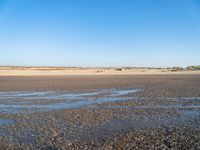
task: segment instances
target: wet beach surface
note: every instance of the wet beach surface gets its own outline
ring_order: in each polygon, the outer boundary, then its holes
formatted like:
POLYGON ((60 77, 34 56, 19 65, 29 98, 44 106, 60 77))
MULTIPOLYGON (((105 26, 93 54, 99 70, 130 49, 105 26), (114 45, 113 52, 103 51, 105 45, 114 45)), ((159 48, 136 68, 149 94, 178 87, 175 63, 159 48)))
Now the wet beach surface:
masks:
POLYGON ((124 75, 118 75, 116 76, 60 76, 26 77, 0 77, 0 145, 1 149, 11 148, 16 149, 200 149, 200 75, 124 75))

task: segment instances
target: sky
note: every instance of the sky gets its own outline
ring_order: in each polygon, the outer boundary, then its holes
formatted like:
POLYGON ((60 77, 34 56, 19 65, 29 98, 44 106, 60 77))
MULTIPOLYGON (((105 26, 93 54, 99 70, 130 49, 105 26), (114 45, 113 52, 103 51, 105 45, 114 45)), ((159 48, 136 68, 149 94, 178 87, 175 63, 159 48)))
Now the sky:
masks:
POLYGON ((105 67, 112 66, 155 67, 187 66, 200 64, 200 0, 41 0, 0 0, 0 66, 6 66, 75 66, 92 67, 101 66, 105 67))

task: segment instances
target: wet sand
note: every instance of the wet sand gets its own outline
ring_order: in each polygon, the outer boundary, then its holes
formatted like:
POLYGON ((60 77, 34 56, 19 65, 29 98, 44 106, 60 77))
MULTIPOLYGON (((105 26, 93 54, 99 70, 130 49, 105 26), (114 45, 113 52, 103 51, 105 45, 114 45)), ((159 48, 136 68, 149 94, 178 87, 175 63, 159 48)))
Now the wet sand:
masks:
POLYGON ((0 149, 13 148, 20 149, 172 149, 200 149, 200 75, 110 75, 92 76, 41 76, 19 77, 0 77, 0 149))

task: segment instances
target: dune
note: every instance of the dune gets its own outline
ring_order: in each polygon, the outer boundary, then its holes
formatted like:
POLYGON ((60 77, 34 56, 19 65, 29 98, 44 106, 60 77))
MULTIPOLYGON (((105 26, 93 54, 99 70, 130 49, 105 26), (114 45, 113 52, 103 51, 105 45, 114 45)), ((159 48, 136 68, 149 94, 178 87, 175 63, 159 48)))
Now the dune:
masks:
POLYGON ((0 76, 41 76, 45 75, 46 76, 51 75, 49 76, 60 75, 128 75, 147 74, 200 74, 200 71, 183 69, 175 68, 176 67, 170 68, 148 68, 140 67, 142 68, 128 67, 123 67, 119 68, 111 67, 65 67, 16 67, 11 66, 7 67, 0 67, 0 76))

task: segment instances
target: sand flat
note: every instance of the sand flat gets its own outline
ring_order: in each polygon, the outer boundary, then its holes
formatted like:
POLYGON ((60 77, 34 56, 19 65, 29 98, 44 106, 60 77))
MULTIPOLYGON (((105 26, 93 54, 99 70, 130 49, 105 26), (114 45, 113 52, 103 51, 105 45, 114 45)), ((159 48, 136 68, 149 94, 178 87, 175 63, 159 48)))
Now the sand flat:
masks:
POLYGON ((183 148, 190 149, 198 149, 200 144, 200 130, 199 126, 200 120, 200 75, 182 75, 175 74, 171 75, 105 75, 99 76, 95 75, 59 76, 9 76, 0 77, 0 147, 3 149, 95 149, 118 149, 156 149, 179 149, 183 148))
POLYGON ((14 77, 0 76, 0 145, 1 149, 96 149, 130 149, 161 149, 178 149, 183 148, 194 149, 198 149, 200 144, 200 130, 199 126, 200 120, 200 75, 186 75, 175 74, 171 75, 90 75, 84 76, 80 75, 72 76, 18 76, 14 77))

